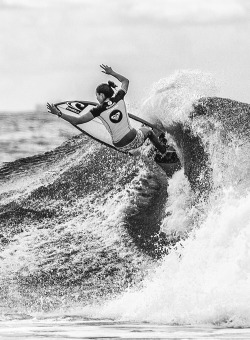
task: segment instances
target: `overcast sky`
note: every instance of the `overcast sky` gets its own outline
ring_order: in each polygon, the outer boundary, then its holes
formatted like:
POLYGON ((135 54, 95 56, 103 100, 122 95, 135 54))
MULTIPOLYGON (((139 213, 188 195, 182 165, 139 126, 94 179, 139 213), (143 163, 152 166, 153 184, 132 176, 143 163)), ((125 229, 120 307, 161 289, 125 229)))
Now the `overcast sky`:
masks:
POLYGON ((212 73, 221 85, 220 96, 250 102, 250 0, 244 0, 0 0, 0 65, 1 69, 0 86, 0 111, 9 110, 30 110, 37 104, 44 104, 48 101, 54 102, 70 99, 95 100, 95 86, 109 78, 99 71, 99 64, 104 63, 110 65, 117 71, 130 78, 129 100, 134 102, 139 101, 147 88, 155 81, 172 75, 175 71, 185 69, 195 69, 212 73))

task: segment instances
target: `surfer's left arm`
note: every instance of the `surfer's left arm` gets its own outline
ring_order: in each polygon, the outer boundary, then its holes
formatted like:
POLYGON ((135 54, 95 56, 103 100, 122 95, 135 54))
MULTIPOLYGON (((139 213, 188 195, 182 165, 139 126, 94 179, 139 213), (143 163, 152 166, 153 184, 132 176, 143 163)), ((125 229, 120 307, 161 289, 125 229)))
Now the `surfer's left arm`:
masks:
POLYGON ((51 104, 47 103, 47 108, 49 112, 69 122, 74 125, 82 124, 94 119, 94 117, 90 111, 81 116, 73 116, 63 113, 58 109, 56 108, 54 104, 51 104))

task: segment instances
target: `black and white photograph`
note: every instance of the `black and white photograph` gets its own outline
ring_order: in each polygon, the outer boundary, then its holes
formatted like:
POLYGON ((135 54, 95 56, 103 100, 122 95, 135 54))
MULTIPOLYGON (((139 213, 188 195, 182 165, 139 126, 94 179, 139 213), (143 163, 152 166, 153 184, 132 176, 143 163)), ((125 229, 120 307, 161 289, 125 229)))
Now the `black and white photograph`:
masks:
POLYGON ((0 340, 68 339, 250 339, 250 0, 0 0, 0 340))

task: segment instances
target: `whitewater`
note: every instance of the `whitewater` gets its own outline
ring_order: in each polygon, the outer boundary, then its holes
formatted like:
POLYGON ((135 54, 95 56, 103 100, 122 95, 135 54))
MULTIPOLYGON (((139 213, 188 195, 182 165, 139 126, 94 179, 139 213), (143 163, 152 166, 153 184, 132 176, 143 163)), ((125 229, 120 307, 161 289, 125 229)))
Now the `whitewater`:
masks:
MULTIPOLYGON (((103 146, 83 135, 75 134, 57 147, 33 155, 2 163, 0 173, 0 336, 13 339, 46 337, 51 338, 136 338, 189 339, 214 338, 218 339, 249 338, 250 312, 250 105, 218 96, 218 90, 213 76, 196 70, 178 72, 153 84, 135 111, 130 103, 129 110, 163 129, 170 144, 176 149, 182 167, 170 177, 149 157, 145 156, 150 146, 146 145, 140 156, 132 157, 103 146)), ((46 129, 47 142, 54 132, 46 129)))

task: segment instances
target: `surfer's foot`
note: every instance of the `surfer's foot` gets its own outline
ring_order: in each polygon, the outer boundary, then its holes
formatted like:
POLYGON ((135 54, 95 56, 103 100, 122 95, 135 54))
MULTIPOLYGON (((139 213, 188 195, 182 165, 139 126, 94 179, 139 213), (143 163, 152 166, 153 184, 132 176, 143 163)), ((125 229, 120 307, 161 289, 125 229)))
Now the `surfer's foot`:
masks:
POLYGON ((160 142, 165 145, 169 144, 168 143, 166 137, 165 139, 165 134, 163 133, 158 137, 160 142))
POLYGON ((178 157, 173 147, 167 147, 167 149, 164 154, 156 154, 154 160, 159 163, 174 163, 178 161, 178 157))

